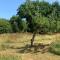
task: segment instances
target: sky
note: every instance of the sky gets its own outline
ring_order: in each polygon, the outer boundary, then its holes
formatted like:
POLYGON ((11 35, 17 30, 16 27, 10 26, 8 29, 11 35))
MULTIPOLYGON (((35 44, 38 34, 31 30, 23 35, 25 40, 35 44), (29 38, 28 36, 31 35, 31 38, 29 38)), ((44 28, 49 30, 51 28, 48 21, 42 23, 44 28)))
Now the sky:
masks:
MULTIPOLYGON (((10 19, 10 16, 11 18, 14 14, 15 16, 17 12, 17 8, 26 1, 24 0, 0 0, 0 18, 3 18, 10 19)), ((57 0, 45 0, 51 3, 57 0)), ((59 1, 60 3, 60 0, 58 0, 59 1)))

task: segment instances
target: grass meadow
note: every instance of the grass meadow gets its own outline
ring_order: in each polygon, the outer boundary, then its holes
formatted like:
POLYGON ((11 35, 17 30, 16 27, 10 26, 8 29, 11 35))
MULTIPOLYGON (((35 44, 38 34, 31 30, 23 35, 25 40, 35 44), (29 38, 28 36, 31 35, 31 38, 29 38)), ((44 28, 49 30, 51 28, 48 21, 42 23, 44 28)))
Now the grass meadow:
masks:
MULTIPOLYGON (((46 34, 44 35, 37 34, 35 38, 34 44, 44 43, 43 44, 51 44, 51 46, 50 46, 50 52, 47 51, 45 53, 37 52, 36 53, 34 52, 34 48, 32 48, 30 49, 28 45, 30 45, 30 41, 32 37, 32 34, 31 33, 12 33, 10 34, 10 33, 7 33, 7 34, 0 34, 0 60, 37 60, 38 59, 38 60, 60 60, 60 54, 58 54, 56 52, 60 53, 60 34, 58 33, 57 34, 53 34, 52 35, 50 34, 50 35, 46 34), (56 42, 54 43, 54 42, 56 42), (56 43, 56 44, 55 44, 56 43), (33 52, 32 51, 33 51, 33 52), (53 53, 52 53, 53 52, 53 53), (56 53, 56 54, 55 54, 56 53)), ((39 49, 40 50, 40 49, 39 49)))

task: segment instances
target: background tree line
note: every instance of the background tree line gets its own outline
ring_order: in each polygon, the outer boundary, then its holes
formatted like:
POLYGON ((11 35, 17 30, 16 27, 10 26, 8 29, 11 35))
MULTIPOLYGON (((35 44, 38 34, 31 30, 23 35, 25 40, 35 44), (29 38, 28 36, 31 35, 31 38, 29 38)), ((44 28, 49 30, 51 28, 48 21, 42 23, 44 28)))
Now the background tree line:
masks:
POLYGON ((26 0, 26 2, 18 7, 17 12, 17 14, 16 15, 11 17, 10 20, 2 19, 0 19, 0 33, 6 33, 10 32, 8 33, 19 32, 31 32, 44 33, 48 33, 48 32, 52 33, 53 31, 53 33, 60 32, 60 6, 58 2, 57 1, 51 4, 45 1, 41 1, 37 0, 36 1, 26 0))

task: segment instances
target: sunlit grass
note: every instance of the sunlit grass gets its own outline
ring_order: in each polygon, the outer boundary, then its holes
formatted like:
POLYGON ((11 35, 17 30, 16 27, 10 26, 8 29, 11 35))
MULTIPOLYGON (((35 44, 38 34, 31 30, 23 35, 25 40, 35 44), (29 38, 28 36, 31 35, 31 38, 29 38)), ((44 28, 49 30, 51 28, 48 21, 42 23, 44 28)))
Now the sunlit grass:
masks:
MULTIPOLYGON (((11 34, 1 34, 0 37, 0 43, 4 42, 11 43, 17 43, 30 42, 31 38, 32 38, 32 34, 30 33, 15 33, 11 34)), ((47 35, 49 34, 41 35, 37 34, 35 38, 36 43, 37 42, 46 41, 50 40, 48 41, 54 40, 52 41, 59 40, 60 40, 60 34, 47 35)))

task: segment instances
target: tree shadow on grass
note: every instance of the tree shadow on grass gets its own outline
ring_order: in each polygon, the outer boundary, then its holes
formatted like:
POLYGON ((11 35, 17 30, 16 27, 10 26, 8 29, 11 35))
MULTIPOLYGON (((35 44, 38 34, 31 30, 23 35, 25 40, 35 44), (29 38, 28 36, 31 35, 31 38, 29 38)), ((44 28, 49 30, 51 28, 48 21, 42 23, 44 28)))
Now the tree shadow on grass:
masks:
POLYGON ((28 44, 26 45, 25 46, 18 49, 17 48, 17 53, 35 53, 39 52, 44 53, 48 51, 49 47, 49 45, 46 45, 46 46, 42 44, 35 44, 35 45, 31 47, 32 46, 28 44))

